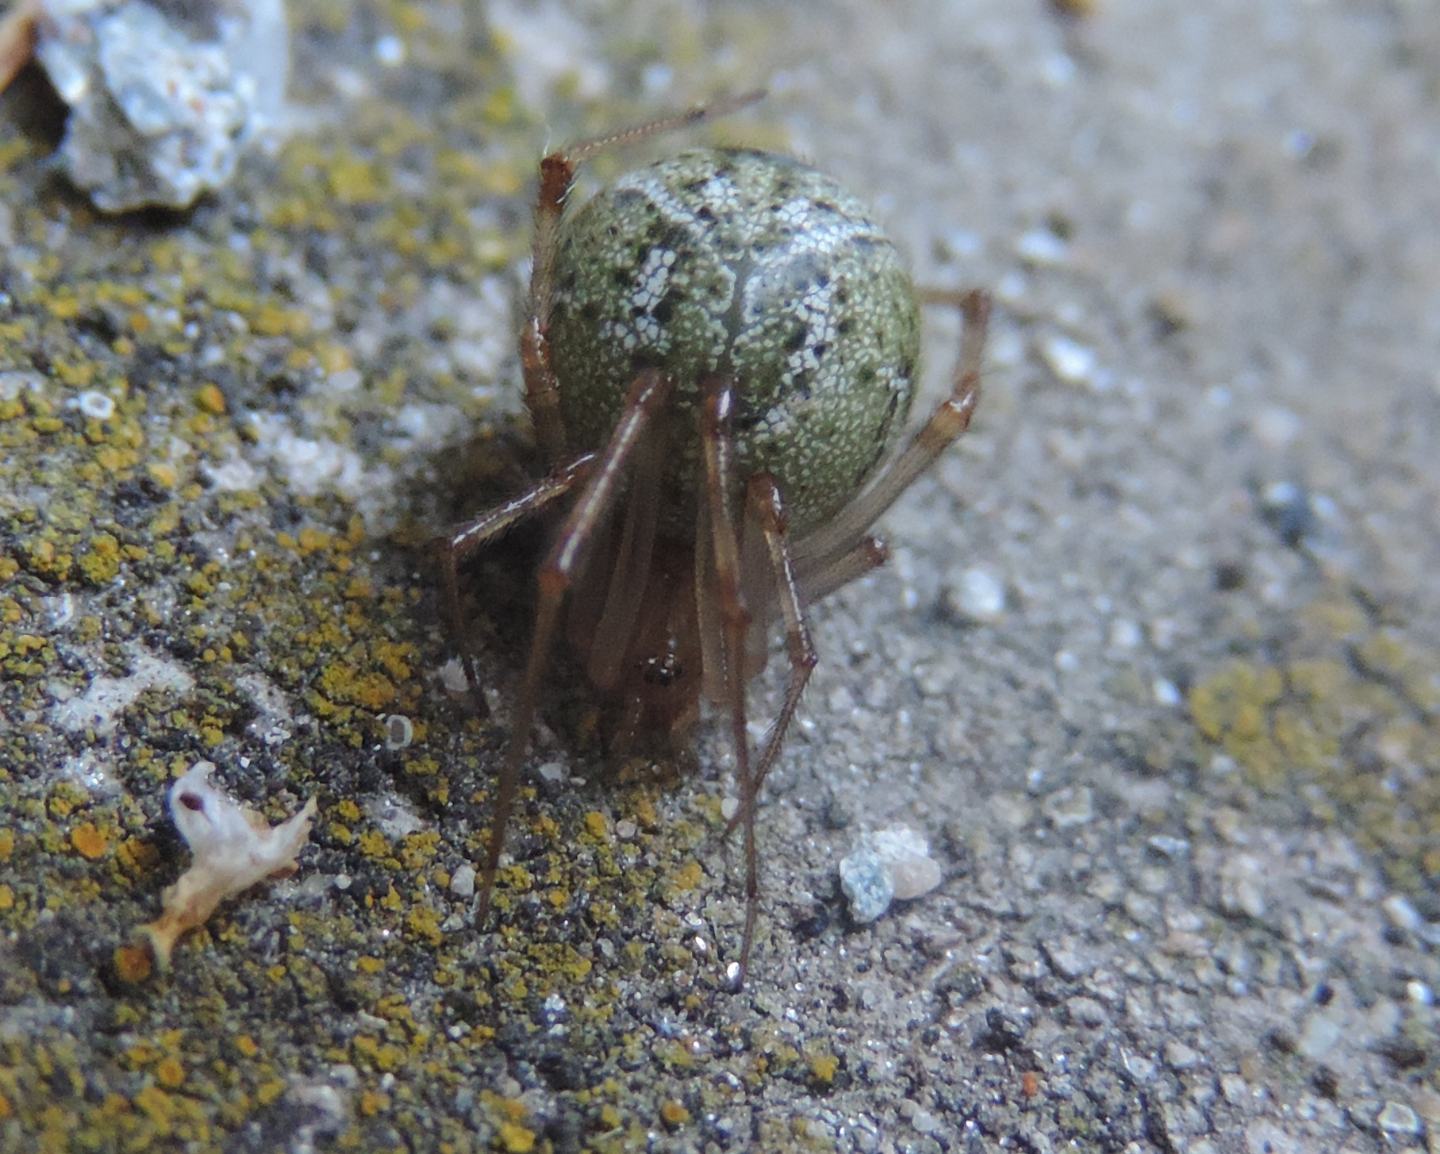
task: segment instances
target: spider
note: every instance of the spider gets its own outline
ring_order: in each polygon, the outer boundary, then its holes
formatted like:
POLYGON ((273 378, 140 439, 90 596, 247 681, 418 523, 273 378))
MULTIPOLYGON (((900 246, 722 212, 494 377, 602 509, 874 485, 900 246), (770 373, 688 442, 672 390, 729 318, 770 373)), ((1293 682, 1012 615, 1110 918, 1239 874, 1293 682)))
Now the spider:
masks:
MULTIPOLYGON (((697 718, 702 696, 725 710, 734 746, 740 804, 726 831, 744 830, 746 916, 733 986, 742 984, 753 944, 759 890, 755 806, 818 658, 806 620, 807 607, 884 562, 888 552, 869 527, 968 426, 980 395, 980 369, 990 305, 984 292, 918 294, 920 299, 960 305, 965 326, 950 394, 897 454, 886 456, 907 415, 917 378, 920 339, 917 294, 895 248, 859 202, 826 175, 788 157, 743 149, 692 150, 625 175, 574 211, 568 203, 579 167, 598 152, 712 117, 759 99, 753 92, 562 148, 541 160, 528 310, 520 343, 527 407, 550 472, 530 489, 440 537, 445 601, 462 638, 458 575, 461 562, 523 520, 552 513, 560 519, 540 568, 533 636, 501 769, 475 917, 483 926, 549 657, 560 634, 567 635, 610 716, 612 753, 655 738, 677 749, 697 718), (769 628, 783 621, 790 676, 778 714, 754 752, 747 737, 746 685, 765 665, 769 628)), ((478 708, 487 713, 468 646, 461 644, 462 662, 478 708)))

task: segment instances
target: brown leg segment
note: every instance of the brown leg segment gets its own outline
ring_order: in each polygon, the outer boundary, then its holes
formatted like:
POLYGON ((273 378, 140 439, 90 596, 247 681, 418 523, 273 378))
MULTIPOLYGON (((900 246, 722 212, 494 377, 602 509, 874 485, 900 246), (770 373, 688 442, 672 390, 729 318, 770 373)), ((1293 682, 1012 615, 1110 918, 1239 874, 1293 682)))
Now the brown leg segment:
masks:
POLYGON ((546 155, 540 162, 528 314, 521 336, 521 355, 527 403, 542 451, 552 465, 565 453, 566 435, 560 411, 558 385, 551 366, 548 338, 554 288, 554 268, 557 252, 559 226, 567 199, 581 164, 603 150, 691 125, 739 109, 763 97, 759 90, 695 106, 681 113, 639 124, 619 131, 580 141, 546 155))
POLYGON ((823 599, 840 588, 885 564, 889 557, 889 551, 884 541, 876 536, 863 536, 850 550, 832 554, 819 562, 796 567, 802 606, 811 605, 823 599))
POLYGON ((19 0, 0 20, 0 94, 4 91, 34 55, 36 36, 40 7, 38 0, 19 0))
MULTIPOLYGON (((747 486, 747 526, 756 525, 764 537, 781 612, 786 626, 786 643, 790 669, 790 678, 780 711, 769 729, 753 773, 753 791, 751 811, 782 745, 784 738, 818 658, 804 615, 799 588, 791 561, 788 540, 787 518, 780 489, 771 474, 761 473, 752 477, 747 486)), ((754 820, 742 809, 727 827, 727 835, 742 818, 754 820)))
POLYGON ((750 618, 742 593, 739 537, 731 497, 736 478, 731 421, 735 384, 728 378, 713 376, 702 381, 701 430, 705 493, 714 581, 719 604, 724 672, 724 700, 728 703, 740 791, 739 819, 743 822, 746 869, 746 913, 740 955, 733 980, 736 990, 743 984, 753 943, 758 899, 758 859, 755 838, 755 779, 751 769, 746 720, 745 651, 750 618))
MULTIPOLYGON (((909 444, 859 497, 831 523, 796 545, 797 563, 807 566, 818 561, 822 564, 850 550, 854 543, 952 442, 966 431, 981 394, 981 367, 991 305, 989 295, 979 289, 959 294, 945 294, 944 301, 958 303, 963 313, 964 327, 960 356, 954 373, 951 394, 916 433, 909 444)), ((926 293, 925 303, 934 303, 935 297, 926 293)))
POLYGON ((672 381, 655 370, 645 370, 636 378, 621 416, 605 449, 591 461, 584 487, 559 532, 538 574, 539 593, 534 634, 500 775, 476 915, 476 924, 482 926, 487 918, 501 851, 546 667, 557 629, 565 595, 583 568, 599 528, 615 506, 628 465, 636 447, 671 395, 672 381))
POLYGON ((443 594, 448 618, 456 637, 465 673, 479 716, 488 717, 490 712, 475 673, 473 656, 461 611, 459 589, 459 565, 465 558, 486 545, 518 523, 542 512, 570 492, 587 475, 595 460, 595 453, 586 453, 554 472, 524 493, 451 530, 435 540, 434 547, 440 555, 443 594))

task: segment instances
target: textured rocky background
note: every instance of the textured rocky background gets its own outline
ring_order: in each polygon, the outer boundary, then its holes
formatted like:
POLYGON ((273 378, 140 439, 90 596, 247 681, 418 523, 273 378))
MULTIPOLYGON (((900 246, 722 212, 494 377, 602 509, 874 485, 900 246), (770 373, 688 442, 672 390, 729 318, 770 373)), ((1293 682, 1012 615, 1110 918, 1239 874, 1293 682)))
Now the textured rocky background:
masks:
MULTIPOLYGON (((631 1149, 1377 1151, 1439 1143, 1440 587, 1440 24, 1430 3, 1108 2, 1075 19, 1034 0, 872 4, 367 4, 295 3, 292 134, 190 213, 100 217, 50 166, 57 110, 32 72, 0 104, 0 1149, 631 1149), (976 431, 886 519, 896 562, 814 612, 822 663, 760 819, 766 892, 753 981, 736 997, 719 990, 742 916, 738 856, 718 843, 728 755, 717 728, 701 732, 697 772, 607 780, 583 683, 558 670, 492 927, 473 926, 471 895, 494 766, 527 638, 525 540, 476 570, 475 630, 498 719, 477 724, 438 675, 448 656, 424 541, 433 529, 514 489, 529 463, 513 344, 533 163, 545 145, 759 81, 773 97, 701 136, 799 151, 874 202, 926 283, 991 285, 1000 303, 976 431), (227 907, 158 974, 130 941, 188 857, 163 815, 166 784, 198 759, 275 820, 316 795, 320 812, 299 876, 227 907), (863 929, 848 924, 834 868, 863 831, 895 823, 925 831, 947 880, 863 929)), ((928 337, 933 390, 941 390, 956 327, 942 312, 928 337)), ((677 143, 665 140, 597 166, 601 175, 677 143)), ((774 675, 755 688, 757 711, 779 701, 774 675)))

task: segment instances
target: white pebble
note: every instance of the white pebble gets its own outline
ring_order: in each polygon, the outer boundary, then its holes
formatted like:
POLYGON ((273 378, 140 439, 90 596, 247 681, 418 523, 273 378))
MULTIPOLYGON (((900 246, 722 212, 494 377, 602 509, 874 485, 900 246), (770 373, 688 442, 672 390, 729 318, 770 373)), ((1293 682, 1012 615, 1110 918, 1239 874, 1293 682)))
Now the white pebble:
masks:
POLYGON ((461 898, 469 898, 475 893, 476 869, 471 865, 467 863, 457 868, 451 878, 449 888, 451 893, 461 898))
POLYGON ((1168 708, 1179 706, 1183 701, 1183 697, 1178 687, 1170 680, 1163 678, 1156 678, 1152 684, 1152 691, 1156 703, 1168 708))
POLYGON ((1015 246, 1016 254, 1025 262, 1034 265, 1062 265, 1069 257, 1069 246, 1065 241, 1049 229, 1040 228, 1028 231, 1020 237, 1015 246))
POLYGON ((384 35, 374 43, 374 54, 377 61, 385 67, 396 67, 404 62, 406 55, 405 43, 399 37, 392 35, 384 35))
POLYGON ((949 600, 952 608, 962 619, 975 622, 993 622, 1003 615, 1006 605, 1006 590, 1003 582, 989 570, 978 566, 965 569, 950 592, 949 600))
POLYGON ((1143 638, 1142 632, 1139 626, 1135 621, 1124 618, 1118 618, 1112 622, 1109 632, 1109 643, 1112 648, 1124 650, 1134 650, 1139 646, 1143 638))
POLYGON ((1388 897, 1381 903, 1382 910, 1392 925, 1399 929, 1409 932, 1419 929, 1423 921, 1419 912, 1411 901, 1403 895, 1396 894, 1388 897))
POLYGON ((385 728, 385 745, 388 750, 395 751, 407 748, 413 740, 413 724, 405 715, 391 714, 382 716, 381 721, 385 728))
POLYGON ((1097 360, 1094 350, 1069 338, 1057 335, 1046 339, 1040 346, 1041 356, 1054 375, 1061 381, 1068 384, 1089 384, 1095 379, 1097 360))
POLYGON ((113 415, 115 406, 112 398, 101 392, 90 390, 80 394, 75 403, 80 412, 91 419, 102 421, 110 419, 113 415))
POLYGON ((903 826, 884 829, 871 834, 871 843, 882 866, 890 874, 895 898, 908 900, 921 896, 937 887, 942 879, 940 865, 931 857, 927 839, 918 831, 903 826))

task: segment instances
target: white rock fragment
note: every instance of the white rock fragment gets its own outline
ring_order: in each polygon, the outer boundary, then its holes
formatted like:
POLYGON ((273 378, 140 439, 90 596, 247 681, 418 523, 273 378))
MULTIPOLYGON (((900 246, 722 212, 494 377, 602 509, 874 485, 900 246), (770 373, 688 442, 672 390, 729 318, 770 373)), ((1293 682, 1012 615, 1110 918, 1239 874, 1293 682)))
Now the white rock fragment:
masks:
POLYGON ((1028 264, 1039 266, 1053 266, 1065 263, 1069 256, 1069 246, 1065 240, 1049 229, 1045 228, 1037 228, 1026 232, 1016 242, 1015 249, 1017 256, 1028 264))
POLYGON ((882 864, 890 874, 896 899, 909 900, 924 895, 938 886, 942 877, 939 864, 931 857, 928 842, 924 835, 908 827, 892 827, 878 831, 872 835, 872 842, 882 864))
POLYGON ((105 212, 123 212, 150 205, 186 209, 202 194, 229 181, 243 146, 279 119, 288 65, 287 28, 282 0, 207 0, 162 8, 137 0, 39 0, 35 56, 70 112, 59 158, 69 177, 105 212))
POLYGON ((477 872, 472 864, 464 863, 457 868, 451 878, 449 886, 450 892, 456 896, 462 898, 472 897, 475 891, 477 872))
POLYGON ((962 571, 954 585, 948 592, 947 602, 950 609, 960 620, 976 623, 991 623, 1002 617, 1006 607, 1006 590, 1003 581, 988 569, 975 565, 962 571))
POLYGON ((141 928, 150 942, 159 966, 167 969, 175 942, 187 931, 202 925, 219 904, 268 878, 286 876, 298 870, 297 856, 308 838, 317 803, 313 797, 292 817, 272 828, 259 813, 239 803, 209 783, 214 764, 201 760, 171 786, 166 800, 172 820, 194 855, 190 869, 162 893, 163 916, 141 928))
POLYGON ((1093 349, 1067 337, 1054 335, 1041 342, 1040 355, 1056 378, 1067 384, 1082 385, 1094 383, 1097 373, 1097 358, 1093 349))
POLYGON ((940 864, 930 857, 928 842, 922 834, 908 827, 896 826, 864 834, 839 866, 841 885, 849 901, 853 920, 861 925, 873 921, 886 911, 894 899, 909 900, 922 896, 937 887, 942 879, 940 864))

